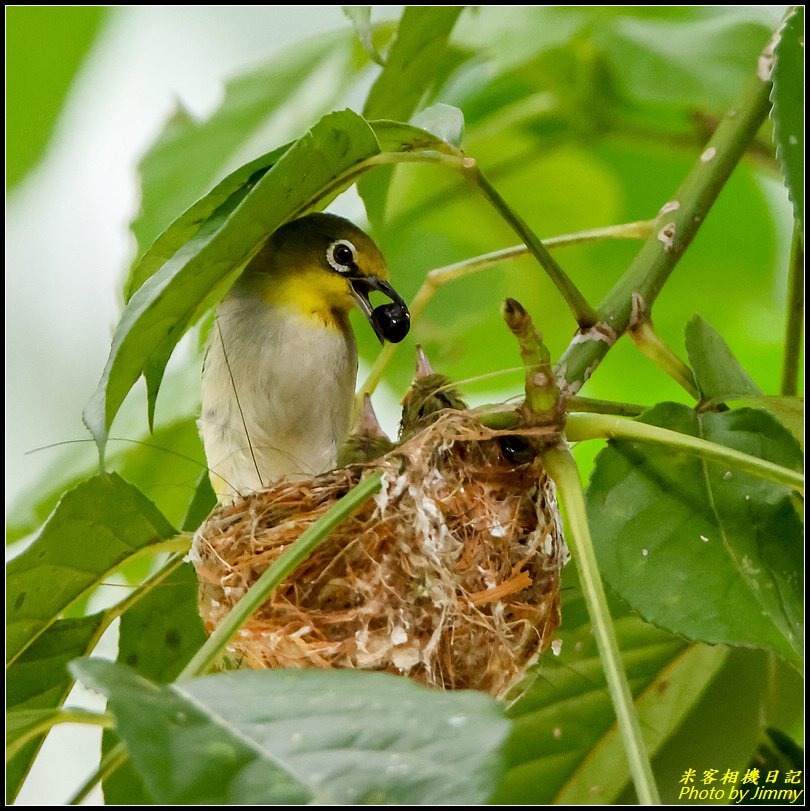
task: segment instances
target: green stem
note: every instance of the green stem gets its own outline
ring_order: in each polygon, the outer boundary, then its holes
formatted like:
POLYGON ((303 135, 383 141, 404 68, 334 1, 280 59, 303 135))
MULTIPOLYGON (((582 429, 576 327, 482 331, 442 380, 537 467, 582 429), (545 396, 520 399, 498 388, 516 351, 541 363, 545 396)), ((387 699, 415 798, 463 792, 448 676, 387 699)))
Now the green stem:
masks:
MULTIPOLYGON (((429 271, 409 306, 412 321, 418 317, 432 299, 438 289, 448 283, 497 266, 506 261, 528 255, 530 251, 526 245, 518 245, 487 253, 429 271)), ((653 221, 635 221, 617 225, 590 229, 545 239, 543 243, 549 250, 598 242, 610 239, 646 239, 651 232, 653 221)), ((382 378, 387 367, 399 344, 385 343, 357 395, 356 404, 358 408, 365 394, 372 394, 382 378)))
POLYGON ((635 417, 640 415, 650 407, 648 406, 574 396, 568 402, 567 406, 569 412, 580 412, 609 414, 630 417, 635 417))
POLYGON ((113 727, 113 718, 106 713, 98 713, 78 708, 68 708, 59 710, 41 722, 31 727, 24 733, 7 744, 6 751, 6 757, 7 761, 23 748, 30 741, 46 733, 56 725, 67 723, 72 723, 97 726, 108 728, 113 727))
MULTIPOLYGON (((162 567, 136 588, 125 598, 105 611, 103 620, 99 635, 103 634, 112 622, 123 614, 147 595, 158 585, 178 569, 183 563, 183 557, 178 554, 168 559, 162 567)), ((186 539, 185 547, 179 551, 188 552, 189 543, 186 539)))
POLYGON ((696 400, 700 400, 700 395, 694 380, 694 376, 690 368, 655 331, 649 318, 645 318, 630 328, 630 335, 640 351, 687 391, 696 400))
MULTIPOLYGON (((650 408, 647 406, 581 397, 573 397, 566 401, 568 414, 580 412, 635 417, 640 415, 650 408)), ((493 430, 512 430, 518 427, 520 422, 518 410, 503 403, 480 405, 474 409, 475 416, 482 425, 493 430)))
POLYGON ((354 488, 336 503, 320 518, 303 532, 299 538, 264 572, 220 624, 214 632, 177 677, 178 681, 200 675, 206 672, 239 629, 266 600, 272 591, 325 540, 334 529, 363 505, 381 487, 382 473, 376 472, 367 476, 354 488))
POLYGON ((403 163, 429 163, 446 166, 456 169, 462 168, 466 159, 460 154, 454 155, 432 150, 420 150, 411 152, 382 152, 364 160, 358 165, 364 168, 383 165, 389 165, 403 163))
POLYGON ((724 466, 729 466, 788 487, 802 493, 804 489, 804 479, 802 474, 736 450, 686 434, 616 416, 601 414, 569 414, 566 425, 566 437, 572 441, 602 438, 610 439, 617 438, 654 443, 692 454, 724 466))
MULTIPOLYGON (((504 261, 529 255, 531 251, 526 245, 521 244, 490 252, 430 271, 426 276, 430 288, 434 289, 449 282, 495 266, 504 261)), ((543 243, 548 250, 579 245, 590 244, 610 239, 646 239, 652 231, 653 221, 634 221, 617 225, 583 230, 578 232, 546 238, 543 243)), ((413 303, 419 303, 418 292, 413 303)))
MULTIPOLYGON (((112 622, 132 607, 181 566, 184 558, 178 555, 169 559, 163 566, 122 601, 108 609, 104 613, 102 622, 87 650, 88 654, 94 649, 96 644, 112 622)), ((77 792, 68 804, 79 804, 97 784, 118 769, 127 760, 128 755, 122 743, 119 743, 103 757, 98 769, 77 792)), ((186 551, 189 546, 186 541, 186 551)))
MULTIPOLYGON (((109 570, 101 576, 97 582, 91 584, 62 609, 62 613, 69 610, 97 588, 103 584, 105 580, 116 573, 126 564, 144 557, 165 552, 181 552, 185 554, 190 546, 190 537, 186 535, 177 535, 168 539, 137 550, 127 558, 119 561, 109 570)), ((47 624, 37 630, 36 634, 26 641, 25 645, 8 658, 6 666, 7 671, 31 645, 57 621, 59 615, 53 615, 47 624)), ((99 631, 98 638, 108 624, 105 620, 104 629, 99 631)), ((115 606, 111 611, 115 612, 115 606)))
MULTIPOLYGON (((145 596, 157 585, 177 569, 184 561, 179 555, 168 560, 163 567, 121 601, 103 612, 101 621, 96 631, 90 639, 82 654, 90 656, 101 638, 115 619, 119 617, 145 596)), ((61 705, 67 698, 69 693, 73 686, 72 680, 65 690, 54 699, 55 705, 61 705)), ((41 748, 41 743, 37 750, 41 748)))
MULTIPOLYGON (((631 265, 599 306, 600 320, 612 329, 615 336, 619 336, 650 313, 652 305, 670 274, 689 245, 733 170, 766 117, 768 112, 770 83, 753 76, 738 101, 721 122, 700 157, 679 189, 662 208, 653 231, 631 265)), ((577 393, 610 348, 611 343, 603 340, 583 340, 579 334, 570 344, 558 363, 558 380, 568 395, 577 393)))
POLYGON ((472 158, 466 158, 462 166, 462 174, 473 183, 518 235, 536 258, 565 299, 577 322, 581 328, 587 328, 594 325, 599 319, 598 315, 539 239, 520 216, 511 208, 486 178, 472 158))
POLYGON ((498 404, 490 404, 477 407, 473 412, 481 425, 493 430, 513 430, 519 426, 519 412, 513 407, 504 405, 502 402, 498 404))
POLYGON ((116 771, 127 761, 128 755, 123 743, 119 742, 102 757, 98 768, 92 776, 79 788, 68 802, 67 805, 78 805, 85 799, 96 786, 116 771))
POLYGON ((555 447, 542 453, 542 463, 560 491, 562 505, 567 517, 570 530, 568 544, 577 567, 596 642, 599 652, 638 799, 641 804, 660 804, 658 793, 617 641, 589 530, 580 476, 575 461, 566 447, 555 447))
POLYGON ((781 387, 781 395, 796 396, 798 391, 798 378, 802 343, 801 339, 802 335, 804 299, 804 253, 801 240, 801 234, 798 224, 794 224, 793 240, 791 250, 788 284, 787 313, 784 360, 781 387))

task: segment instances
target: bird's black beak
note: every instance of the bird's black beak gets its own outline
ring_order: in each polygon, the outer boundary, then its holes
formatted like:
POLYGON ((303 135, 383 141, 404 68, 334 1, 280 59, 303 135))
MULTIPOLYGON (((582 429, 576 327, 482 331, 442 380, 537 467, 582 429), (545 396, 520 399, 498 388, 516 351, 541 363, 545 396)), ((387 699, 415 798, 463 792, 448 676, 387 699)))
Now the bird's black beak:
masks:
POLYGON ((387 341, 397 343, 404 339, 410 328, 410 313, 404 301, 396 291, 389 283, 374 276, 359 276, 349 277, 353 296, 361 310, 367 318, 381 343, 387 341), (370 293, 374 290, 379 291, 391 299, 392 303, 372 308, 369 298, 370 293))

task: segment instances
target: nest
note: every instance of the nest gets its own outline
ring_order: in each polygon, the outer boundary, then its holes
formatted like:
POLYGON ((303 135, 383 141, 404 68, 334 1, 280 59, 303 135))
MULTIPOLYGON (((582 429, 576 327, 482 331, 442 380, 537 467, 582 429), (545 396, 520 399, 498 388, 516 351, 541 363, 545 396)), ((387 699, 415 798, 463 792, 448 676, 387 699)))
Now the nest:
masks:
POLYGON ((278 588, 231 642, 228 653, 236 665, 254 668, 300 667, 355 668, 403 674, 426 684, 448 689, 473 688, 502 697, 549 644, 560 620, 559 591, 561 569, 567 558, 553 484, 535 459, 519 464, 499 436, 462 412, 445 412, 437 421, 374 463, 348 467, 304 481, 282 483, 217 510, 196 534, 192 554, 200 581, 199 606, 209 634, 255 581, 299 535, 372 470, 383 471, 382 490, 342 525, 278 588))

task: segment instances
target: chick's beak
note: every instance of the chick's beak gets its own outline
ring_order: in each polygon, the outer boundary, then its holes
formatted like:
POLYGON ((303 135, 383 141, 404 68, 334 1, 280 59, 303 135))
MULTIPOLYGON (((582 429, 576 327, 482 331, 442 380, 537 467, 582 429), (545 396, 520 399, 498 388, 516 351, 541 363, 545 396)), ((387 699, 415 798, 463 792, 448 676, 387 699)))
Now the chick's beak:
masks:
POLYGON ((410 322, 410 314, 404 300, 389 283, 375 276, 356 276, 349 279, 353 296, 359 307, 368 320, 381 343, 387 340, 393 343, 398 343, 408 334, 410 322), (390 298, 393 303, 372 308, 369 298, 370 293, 374 290, 379 291, 390 298))

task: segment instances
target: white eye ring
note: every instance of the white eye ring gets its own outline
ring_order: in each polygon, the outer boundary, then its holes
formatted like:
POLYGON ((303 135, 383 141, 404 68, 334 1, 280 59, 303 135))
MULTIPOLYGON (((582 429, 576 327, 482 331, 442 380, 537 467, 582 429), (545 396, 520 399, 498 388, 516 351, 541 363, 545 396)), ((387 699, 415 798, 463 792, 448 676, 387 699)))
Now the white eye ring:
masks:
POLYGON ((346 273, 351 271, 356 255, 356 248, 350 241, 343 239, 339 239, 329 245, 326 254, 327 261, 333 269, 339 273, 346 273), (335 251, 341 247, 347 248, 351 253, 351 259, 346 263, 342 263, 337 260, 335 256, 335 251))

